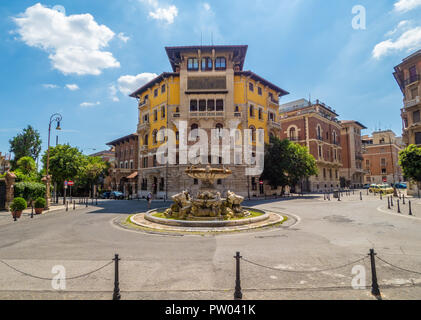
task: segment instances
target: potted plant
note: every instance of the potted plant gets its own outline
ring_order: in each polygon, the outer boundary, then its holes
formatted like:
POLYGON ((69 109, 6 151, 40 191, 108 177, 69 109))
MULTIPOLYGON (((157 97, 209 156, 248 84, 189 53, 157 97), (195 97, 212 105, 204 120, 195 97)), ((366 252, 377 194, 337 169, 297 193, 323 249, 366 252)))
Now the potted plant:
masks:
POLYGON ((39 197, 39 199, 38 197, 34 203, 35 213, 38 214, 42 214, 43 211, 46 205, 46 200, 43 198, 39 197))
POLYGON ((14 199, 10 207, 10 210, 14 218, 20 218, 22 214, 23 210, 25 210, 27 207, 27 203, 25 199, 17 197, 17 198, 14 199))

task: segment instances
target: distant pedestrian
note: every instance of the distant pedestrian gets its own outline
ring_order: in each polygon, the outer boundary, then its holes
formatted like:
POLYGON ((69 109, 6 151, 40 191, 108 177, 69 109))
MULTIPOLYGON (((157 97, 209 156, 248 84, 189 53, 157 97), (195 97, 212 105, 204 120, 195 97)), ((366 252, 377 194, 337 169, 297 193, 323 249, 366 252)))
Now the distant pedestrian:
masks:
POLYGON ((152 193, 149 193, 147 196, 148 210, 152 209, 151 208, 152 198, 153 198, 152 193))

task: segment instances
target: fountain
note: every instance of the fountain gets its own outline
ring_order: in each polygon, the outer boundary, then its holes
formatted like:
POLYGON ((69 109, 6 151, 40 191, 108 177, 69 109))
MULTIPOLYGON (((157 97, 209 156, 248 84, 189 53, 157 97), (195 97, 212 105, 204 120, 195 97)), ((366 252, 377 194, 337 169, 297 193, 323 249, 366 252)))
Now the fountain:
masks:
POLYGON ((186 190, 171 197, 174 203, 171 207, 165 211, 166 218, 172 218, 180 220, 228 220, 234 218, 248 217, 250 213, 242 208, 241 204, 244 200, 244 198, 228 190, 226 199, 221 198, 221 194, 217 191, 214 184, 217 179, 225 179, 232 174, 231 170, 224 168, 212 168, 208 166, 205 168, 199 168, 192 166, 185 171, 188 176, 195 179, 201 180, 202 184, 197 196, 193 198, 186 190))

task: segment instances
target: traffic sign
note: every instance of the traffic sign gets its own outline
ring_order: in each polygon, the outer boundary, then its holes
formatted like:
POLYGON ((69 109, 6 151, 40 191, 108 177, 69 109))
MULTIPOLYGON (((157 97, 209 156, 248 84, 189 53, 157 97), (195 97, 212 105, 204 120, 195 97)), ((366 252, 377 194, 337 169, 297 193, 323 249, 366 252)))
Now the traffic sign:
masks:
POLYGON ((74 186, 74 182, 72 181, 68 181, 68 186, 74 186))

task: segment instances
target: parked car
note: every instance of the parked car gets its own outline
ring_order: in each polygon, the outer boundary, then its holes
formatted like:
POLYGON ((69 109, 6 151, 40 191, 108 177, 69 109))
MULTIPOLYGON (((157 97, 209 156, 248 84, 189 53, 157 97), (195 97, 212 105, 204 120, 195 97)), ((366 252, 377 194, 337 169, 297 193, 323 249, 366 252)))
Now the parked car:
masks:
POLYGON ((383 184, 378 186, 378 191, 376 192, 380 193, 380 192, 385 195, 389 194, 393 194, 394 193, 394 189, 387 184, 383 184))
POLYGON ((378 185, 376 184, 371 184, 369 187, 369 192, 372 193, 374 192, 378 192, 378 185))
POLYGON ((113 199, 124 199, 124 194, 122 192, 116 191, 112 191, 110 194, 110 198, 113 199))
POLYGON ((110 199, 111 193, 112 192, 105 192, 101 194, 101 198, 104 199, 110 199))
POLYGON ((407 189, 407 184, 403 183, 397 183, 393 186, 395 186, 395 188, 400 189, 407 189))
POLYGON ((370 184, 364 184, 363 189, 369 189, 370 188, 370 184))

